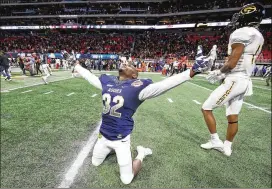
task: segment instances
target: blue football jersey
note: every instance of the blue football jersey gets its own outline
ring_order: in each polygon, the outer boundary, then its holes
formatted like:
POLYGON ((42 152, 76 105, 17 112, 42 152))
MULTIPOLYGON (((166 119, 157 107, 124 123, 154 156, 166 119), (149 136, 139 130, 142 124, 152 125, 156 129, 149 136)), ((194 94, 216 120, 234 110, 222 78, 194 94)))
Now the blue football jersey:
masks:
POLYGON ((140 105, 143 101, 139 100, 138 96, 142 89, 143 89, 147 86, 153 82, 149 79, 134 79, 119 81, 118 77, 110 75, 102 74, 99 79, 102 85, 102 97, 103 103, 102 124, 100 129, 100 133, 109 140, 119 140, 124 138, 132 132, 134 124, 134 121, 132 117, 135 112, 140 105))

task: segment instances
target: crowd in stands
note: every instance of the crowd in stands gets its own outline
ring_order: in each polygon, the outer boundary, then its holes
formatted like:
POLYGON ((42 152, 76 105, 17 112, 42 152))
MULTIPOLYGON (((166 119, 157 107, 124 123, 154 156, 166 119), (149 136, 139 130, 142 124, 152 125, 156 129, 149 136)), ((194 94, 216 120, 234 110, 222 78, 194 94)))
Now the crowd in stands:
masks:
POLYGON ((156 57, 160 57, 168 55, 174 55, 175 57, 186 56, 190 59, 194 59, 195 55, 195 50, 198 44, 202 45, 204 50, 204 54, 208 54, 213 44, 218 44, 218 49, 219 59, 221 59, 225 56, 225 52, 227 52, 227 46, 226 44, 228 39, 226 35, 218 36, 202 35, 202 36, 194 34, 190 35, 185 35, 177 33, 171 33, 145 32, 145 34, 139 35, 136 36, 136 41, 133 54, 135 57, 148 58, 156 57))
POLYGON ((161 4, 163 5, 157 4, 159 6, 154 6, 150 13, 152 13, 156 14, 157 13, 169 13, 182 12, 200 10, 210 10, 226 8, 241 7, 245 1, 243 0, 213 0, 215 1, 205 0, 200 1, 198 0, 182 0, 178 1, 173 1, 172 3, 164 2, 161 4))
POLYGON ((244 4, 244 0, 201 0, 203 1, 195 0, 181 0, 177 1, 173 1, 153 2, 145 3, 141 2, 119 3, 91 3, 69 4, 50 4, 35 6, 24 5, 16 6, 8 7, 10 6, 2 6, 3 11, 0 12, 0 16, 28 15, 64 15, 71 14, 69 15, 78 14, 130 14, 128 13, 139 14, 143 13, 146 14, 156 14, 171 13, 191 11, 198 10, 210 10, 226 8, 240 7, 244 4))
POLYGON ((64 49, 70 52, 73 50, 74 52, 83 53, 87 52, 92 53, 103 53, 126 54, 130 54, 131 52, 134 41, 133 35, 119 35, 121 34, 114 35, 94 34, 90 35, 82 34, 77 35, 67 34, 61 34, 58 32, 51 32, 50 35, 38 35, 16 36, 12 36, 0 38, 1 44, 1 49, 5 52, 38 52, 42 53, 47 52, 51 53, 56 52, 60 52, 64 49))
MULTIPOLYGON (((10 32, 1 32, 0 43, 0 50, 7 52, 17 52, 56 53, 65 50, 69 52, 73 51, 77 53, 102 53, 107 54, 107 53, 127 56, 131 56, 144 59, 165 58, 170 56, 177 57, 187 56, 190 59, 194 59, 197 45, 201 44, 204 50, 204 54, 208 54, 213 44, 217 44, 218 59, 223 60, 226 56, 228 41, 228 35, 217 33, 212 34, 208 33, 204 34, 190 33, 185 34, 181 32, 157 31, 147 31, 139 33, 99 33, 93 32, 77 34, 69 33, 62 33, 56 30, 52 30, 49 34, 40 34, 34 33, 24 34, 13 34, 10 32)), ((272 30, 268 28, 262 31, 265 38, 265 42, 263 48, 260 58, 264 60, 271 60, 271 41, 272 30)))

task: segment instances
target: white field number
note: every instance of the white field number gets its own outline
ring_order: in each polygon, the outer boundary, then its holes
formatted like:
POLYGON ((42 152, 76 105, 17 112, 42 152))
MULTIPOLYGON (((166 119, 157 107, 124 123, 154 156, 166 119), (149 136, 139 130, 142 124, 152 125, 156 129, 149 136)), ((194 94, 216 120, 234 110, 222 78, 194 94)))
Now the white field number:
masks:
POLYGON ((106 114, 110 112, 110 115, 116 117, 121 117, 121 113, 120 113, 116 111, 124 105, 124 99, 123 97, 118 95, 113 98, 113 102, 117 104, 111 107, 110 105, 111 101, 111 97, 112 98, 110 94, 106 93, 104 94, 103 94, 102 98, 104 102, 103 113, 104 114, 106 114))

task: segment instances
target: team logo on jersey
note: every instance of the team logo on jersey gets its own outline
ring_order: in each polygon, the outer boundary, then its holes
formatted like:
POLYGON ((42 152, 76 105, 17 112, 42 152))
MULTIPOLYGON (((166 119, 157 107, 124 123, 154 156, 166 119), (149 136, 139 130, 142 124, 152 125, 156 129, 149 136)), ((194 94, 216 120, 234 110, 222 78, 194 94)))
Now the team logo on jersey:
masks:
POLYGON ((256 7, 254 6, 247 6, 249 7, 245 7, 245 8, 241 10, 241 14, 249 14, 255 11, 256 11, 256 7))
POLYGON ((138 87, 144 84, 143 83, 141 80, 137 80, 135 81, 131 84, 131 86, 138 87))

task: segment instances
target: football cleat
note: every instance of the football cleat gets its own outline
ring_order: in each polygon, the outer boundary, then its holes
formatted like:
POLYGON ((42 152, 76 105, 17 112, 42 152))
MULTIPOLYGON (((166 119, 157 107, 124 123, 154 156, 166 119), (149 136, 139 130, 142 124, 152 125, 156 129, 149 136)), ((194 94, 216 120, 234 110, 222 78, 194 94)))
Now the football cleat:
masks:
POLYGON ((144 157, 148 156, 146 155, 151 155, 152 154, 152 150, 150 148, 146 148, 142 146, 137 146, 137 151, 139 155, 140 153, 144 154, 144 157))
POLYGON ((224 155, 229 156, 233 153, 232 152, 231 146, 225 145, 224 143, 223 151, 224 155))
POLYGON ((224 146, 223 142, 219 139, 220 140, 208 140, 210 141, 204 144, 199 145, 201 146, 201 148, 209 150, 209 149, 213 149, 217 150, 221 152, 223 152, 224 148, 224 146))
POLYGON ((12 79, 7 77, 4 79, 7 81, 12 81, 12 79))

